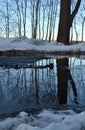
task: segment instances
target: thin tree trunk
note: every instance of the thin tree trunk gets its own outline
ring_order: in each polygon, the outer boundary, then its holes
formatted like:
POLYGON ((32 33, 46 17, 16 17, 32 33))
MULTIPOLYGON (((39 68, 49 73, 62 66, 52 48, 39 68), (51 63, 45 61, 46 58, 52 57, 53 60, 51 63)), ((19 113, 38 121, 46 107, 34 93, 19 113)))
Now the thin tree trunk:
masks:
POLYGON ((34 32, 34 38, 38 37, 37 36, 37 32, 38 20, 38 15, 39 11, 38 13, 39 9, 39 6, 40 0, 36 0, 36 4, 35 15, 35 19, 34 32))
POLYGON ((43 17, 42 30, 42 41, 44 38, 44 31, 45 19, 45 8, 43 11, 43 17))
POLYGON ((49 7, 48 15, 47 24, 46 31, 46 35, 45 40, 48 40, 48 31, 49 25, 50 19, 49 21, 50 17, 50 9, 49 7))
POLYGON ((23 22, 23 26, 24 36, 26 36, 26 20, 27 8, 27 0, 22 0, 22 14, 23 22))
POLYGON ((6 8, 7 12, 6 21, 6 37, 9 37, 9 6, 7 1, 6 3, 6 8))
POLYGON ((40 18, 41 20, 40 13, 40 6, 39 8, 39 39, 41 39, 41 23, 40 18))
POLYGON ((81 40, 83 41, 84 29, 84 28, 85 16, 82 22, 82 39, 81 40))
POLYGON ((33 0, 31 0, 31 26, 32 30, 31 28, 32 35, 32 39, 34 36, 34 15, 35 3, 34 5, 33 0))

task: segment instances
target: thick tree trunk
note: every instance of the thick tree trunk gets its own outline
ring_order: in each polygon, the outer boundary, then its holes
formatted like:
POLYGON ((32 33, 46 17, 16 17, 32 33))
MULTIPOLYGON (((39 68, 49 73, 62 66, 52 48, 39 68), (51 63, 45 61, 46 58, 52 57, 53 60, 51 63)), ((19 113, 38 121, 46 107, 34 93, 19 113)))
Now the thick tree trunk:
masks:
POLYGON ((77 0, 76 6, 75 7, 71 15, 71 0, 61 0, 60 7, 60 18, 59 22, 58 35, 57 40, 58 42, 62 42, 66 45, 70 44, 69 43, 70 29, 70 28, 72 25, 73 20, 78 11, 81 1, 82 0, 77 0))
MULTIPOLYGON (((66 45, 70 44, 69 43, 70 29, 70 28, 72 24, 74 18, 78 11, 81 1, 82 0, 77 0, 76 6, 75 7, 71 15, 71 0, 61 0, 60 7, 60 18, 59 22, 58 35, 57 40, 58 42, 62 42, 66 45)), ((61 60, 63 59, 58 59, 57 62, 57 68, 58 84, 58 94, 59 104, 66 104, 67 102, 67 95, 68 83, 68 79, 71 79, 71 84, 73 89, 74 95, 75 96, 77 97, 77 93, 74 81, 73 81, 72 77, 66 68, 67 66, 68 68, 68 59, 64 58, 66 59, 61 60)), ((77 103, 76 97, 74 100, 75 100, 75 103, 77 103)))
POLYGON ((58 42, 62 42, 66 44, 69 44, 69 40, 70 30, 70 10, 71 0, 61 0, 60 11, 60 19, 59 23, 58 36, 57 40, 58 42))

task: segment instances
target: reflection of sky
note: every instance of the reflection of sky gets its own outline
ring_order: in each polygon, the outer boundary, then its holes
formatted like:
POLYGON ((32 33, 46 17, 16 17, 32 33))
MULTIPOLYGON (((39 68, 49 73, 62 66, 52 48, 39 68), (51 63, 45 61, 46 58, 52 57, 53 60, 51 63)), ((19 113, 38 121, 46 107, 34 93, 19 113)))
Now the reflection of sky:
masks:
MULTIPOLYGON (((49 63, 53 63, 54 67, 53 69, 47 68, 42 68, 44 69, 38 68, 39 69, 33 68, 21 68, 17 69, 13 68, 8 68, 0 67, 0 103, 1 101, 0 108, 2 108, 1 107, 5 109, 5 106, 8 105, 10 110, 10 103, 12 108, 13 106, 15 110, 18 106, 20 110, 20 108, 24 106, 24 107, 28 106, 28 108, 30 103, 31 105, 36 103, 36 99, 37 93, 39 97, 39 101, 40 105, 50 105, 51 107, 57 103, 57 66, 56 59, 49 59, 45 60, 45 59, 36 62, 35 67, 38 66, 45 66, 51 64, 49 63)), ((70 70, 72 77, 76 85, 77 90, 78 94, 78 100, 81 104, 85 104, 85 65, 85 60, 81 60, 77 58, 70 58, 69 61, 69 68, 66 68, 70 70)), ((69 98, 70 103, 73 103, 73 98, 74 100, 72 88, 71 84, 68 84, 69 88, 69 92, 70 100, 69 98)), ((1 109, 0 110, 1 112, 1 109)))
MULTIPOLYGON (((78 97, 79 106, 85 107, 85 59, 83 60, 84 59, 74 58, 70 58, 69 63, 70 69, 71 75, 72 73, 72 77, 75 83, 77 89, 78 97)), ((72 88, 69 83, 69 88, 70 94, 69 95, 71 100, 70 100, 72 104, 73 99, 72 96, 73 95, 72 88)))
POLYGON ((72 58, 69 58, 69 65, 72 67, 76 67, 82 65, 80 66, 85 66, 85 60, 84 59, 74 58, 76 57, 72 58))

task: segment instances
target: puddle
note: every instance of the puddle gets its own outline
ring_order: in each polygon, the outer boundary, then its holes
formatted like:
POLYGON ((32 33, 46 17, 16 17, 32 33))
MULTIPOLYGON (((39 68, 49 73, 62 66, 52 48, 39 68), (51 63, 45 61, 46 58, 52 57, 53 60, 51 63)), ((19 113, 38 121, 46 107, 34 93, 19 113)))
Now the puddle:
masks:
POLYGON ((21 56, 23 57, 0 57, 0 107, 0 114, 10 113, 13 112, 20 111, 24 109, 41 108, 47 108, 51 109, 52 108, 56 108, 60 105, 61 105, 65 104, 71 108, 85 109, 85 60, 73 57, 71 58, 65 58, 57 59, 53 58, 49 59, 42 57, 44 56, 36 57, 28 57, 21 56))

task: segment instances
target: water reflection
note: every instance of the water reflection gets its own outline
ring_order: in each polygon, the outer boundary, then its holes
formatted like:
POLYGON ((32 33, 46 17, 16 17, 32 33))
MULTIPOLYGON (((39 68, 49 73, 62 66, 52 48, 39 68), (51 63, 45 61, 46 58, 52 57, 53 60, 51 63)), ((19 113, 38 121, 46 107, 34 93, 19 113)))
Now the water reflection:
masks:
POLYGON ((76 105, 74 104, 85 106, 85 60, 81 60, 76 58, 72 58, 66 59, 68 58, 63 58, 61 59, 44 59, 37 61, 33 63, 28 63, 28 62, 17 64, 10 64, 10 66, 3 64, 5 65, 1 65, 0 70, 0 113, 9 112, 14 111, 21 110, 24 108, 31 108, 38 107, 51 108, 56 106, 59 104, 65 104, 76 105))
POLYGON ((67 102, 68 88, 68 81, 70 81, 72 88, 74 96, 74 101, 77 105, 78 104, 77 97, 77 92, 75 83, 71 75, 69 67, 69 59, 68 58, 65 58, 61 59, 57 59, 57 70, 58 84, 58 94, 59 104, 62 104, 60 105, 68 103, 67 102))

